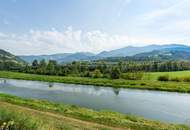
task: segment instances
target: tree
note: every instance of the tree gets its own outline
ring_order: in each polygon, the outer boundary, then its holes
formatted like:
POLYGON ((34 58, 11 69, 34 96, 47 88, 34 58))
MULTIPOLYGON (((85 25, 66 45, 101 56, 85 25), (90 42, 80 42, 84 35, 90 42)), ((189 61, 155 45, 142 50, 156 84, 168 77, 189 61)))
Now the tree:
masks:
POLYGON ((100 70, 99 69, 95 69, 92 76, 95 78, 101 78, 102 76, 102 74, 100 70))
POLYGON ((47 73, 46 72, 46 69, 47 65, 45 60, 43 60, 45 59, 41 60, 38 66, 38 71, 37 69, 38 73, 43 74, 47 73))
POLYGON ((40 61, 39 65, 42 69, 42 67, 46 67, 46 65, 47 65, 45 60, 44 59, 40 61))
POLYGON ((113 79, 119 79, 120 77, 120 71, 117 67, 113 67, 111 71, 110 77, 113 79))
POLYGON ((47 67, 47 74, 54 75, 56 74, 56 70, 57 62, 54 60, 49 60, 47 67))
POLYGON ((35 59, 32 63, 32 67, 33 69, 37 69, 39 64, 38 65, 38 61, 35 59))

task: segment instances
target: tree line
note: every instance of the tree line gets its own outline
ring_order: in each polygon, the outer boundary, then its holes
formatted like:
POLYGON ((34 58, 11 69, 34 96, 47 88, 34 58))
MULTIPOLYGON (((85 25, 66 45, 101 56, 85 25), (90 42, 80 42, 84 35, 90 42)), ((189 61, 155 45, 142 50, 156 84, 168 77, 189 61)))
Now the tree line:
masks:
POLYGON ((122 61, 111 63, 113 62, 97 61, 92 62, 84 61, 75 61, 71 63, 63 64, 58 64, 56 60, 51 60, 47 61, 43 60, 40 61, 34 60, 30 66, 29 64, 22 66, 14 66, 13 63, 0 63, 0 70, 10 70, 28 73, 47 75, 71 76, 89 77, 98 78, 102 77, 103 78, 109 78, 116 79, 122 77, 134 79, 136 78, 140 78, 142 74, 142 72, 164 72, 175 71, 190 70, 190 61, 158 61, 160 62, 155 61, 151 61, 147 62, 147 61, 142 62, 130 61, 126 62, 122 61), (128 73, 128 75, 125 74, 128 73), (133 76, 132 78, 130 77, 133 76))

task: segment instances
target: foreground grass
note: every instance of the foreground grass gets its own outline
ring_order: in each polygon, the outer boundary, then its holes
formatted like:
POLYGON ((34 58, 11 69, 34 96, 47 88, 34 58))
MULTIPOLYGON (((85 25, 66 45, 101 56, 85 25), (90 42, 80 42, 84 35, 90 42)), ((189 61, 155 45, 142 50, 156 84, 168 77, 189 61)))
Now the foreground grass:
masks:
MULTIPOLYGON (((177 92, 190 93, 190 83, 184 82, 180 82, 180 83, 169 81, 171 82, 163 82, 152 79, 147 79, 147 75, 151 75, 149 74, 145 74, 146 77, 142 80, 130 80, 118 79, 114 80, 102 78, 96 78, 78 77, 73 77, 55 76, 39 75, 33 74, 29 74, 13 72, 4 71, 0 71, 0 78, 10 78, 14 79, 33 80, 40 81, 55 82, 66 83, 79 84, 90 85, 103 86, 107 86, 117 88, 131 88, 142 89, 155 90, 166 91, 177 92)), ((158 74, 156 73, 156 75, 160 75, 158 74)))
POLYGON ((0 101, 1 105, 0 110, 0 129, 3 130, 121 130, 121 129, 104 125, 83 121, 76 119, 67 117, 53 113, 40 111, 28 108, 28 107, 21 106, 12 104, 5 102, 0 101))
POLYGON ((24 114, 24 113, 9 111, 7 107, 7 105, 5 109, 5 104, 4 106, 1 102, 0 113, 0 130, 33 130, 37 129, 37 122, 34 121, 32 117, 29 117, 24 114))
MULTIPOLYGON (((18 107, 7 105, 5 104, 7 103, 14 104, 18 106, 26 107, 34 109, 38 111, 42 111, 45 112, 41 115, 42 114, 34 114, 34 112, 33 111, 31 115, 27 115, 33 119, 29 120, 29 125, 30 124, 32 124, 31 126, 37 122, 39 122, 34 126, 40 127, 41 130, 46 129, 49 127, 53 127, 57 129, 61 129, 61 127, 65 128, 70 126, 70 130, 74 129, 74 126, 65 122, 65 124, 61 125, 61 120, 65 120, 63 118, 55 120, 56 119, 50 118, 52 114, 49 113, 53 113, 54 117, 58 117, 62 116, 66 117, 73 118, 80 120, 102 124, 110 127, 106 127, 95 125, 89 123, 80 124, 81 129, 83 129, 88 124, 89 126, 88 125, 89 130, 95 128, 95 126, 98 127, 103 130, 113 129, 120 130, 124 129, 127 130, 127 129, 134 130, 189 130, 190 128, 190 127, 182 125, 178 125, 168 124, 162 123, 155 121, 146 120, 142 118, 130 116, 113 112, 103 111, 98 112, 93 110, 79 107, 61 104, 56 104, 51 102, 39 100, 25 99, 24 99, 17 97, 4 94, 0 94, 0 103, 1 105, 0 110, 0 114, 2 109, 10 110, 12 111, 25 113, 29 114, 29 112, 21 111, 22 109, 18 107), (55 114, 59 115, 60 116, 55 116, 55 114), (32 121, 34 122, 30 123, 32 121), (2 102, 7 102, 5 103, 2 102), (51 122, 50 124, 48 123, 51 122)), ((1 113, 0 115, 0 121, 1 119, 1 113)), ((72 125, 76 125, 75 123, 72 125)))

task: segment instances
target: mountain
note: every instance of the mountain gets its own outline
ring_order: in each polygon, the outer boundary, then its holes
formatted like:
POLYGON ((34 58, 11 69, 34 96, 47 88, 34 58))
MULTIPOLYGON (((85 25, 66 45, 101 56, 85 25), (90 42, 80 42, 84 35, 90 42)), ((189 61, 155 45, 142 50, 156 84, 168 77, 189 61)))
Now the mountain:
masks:
POLYGON ((39 61, 43 59, 48 60, 55 60, 60 63, 67 62, 77 61, 82 60, 88 60, 92 59, 95 55, 91 53, 87 52, 80 52, 76 53, 66 53, 58 54, 48 55, 44 55, 32 56, 34 55, 26 56, 18 56, 22 59, 29 63, 32 63, 35 59, 39 61))
POLYGON ((64 54, 60 54, 46 55, 35 55, 23 56, 19 56, 20 58, 29 63, 31 63, 35 60, 38 60, 39 61, 43 59, 48 60, 53 60, 60 61, 60 59, 62 59, 72 54, 70 53, 62 53, 64 54))
POLYGON ((0 49, 0 62, 9 62, 22 65, 25 64, 26 64, 26 62, 20 58, 4 50, 0 49))
POLYGON ((75 53, 67 56, 59 60, 63 63, 64 62, 81 61, 86 61, 99 59, 93 54, 91 53, 86 52, 88 53, 79 52, 81 53, 75 53))
POLYGON ((55 60, 59 62, 60 63, 76 61, 82 60, 84 61, 97 60, 109 58, 112 60, 115 59, 117 59, 117 57, 126 57, 129 59, 136 59, 143 60, 143 57, 146 58, 150 56, 150 57, 155 57, 155 55, 158 53, 163 53, 163 56, 165 56, 164 54, 167 52, 175 52, 175 51, 179 54, 180 51, 184 53, 186 53, 190 51, 190 47, 185 45, 175 44, 170 44, 166 45, 151 45, 140 47, 129 46, 123 48, 110 51, 104 51, 96 55, 88 52, 69 53, 58 54, 50 55, 29 56, 21 56, 19 57, 29 63, 33 63, 31 62, 36 59, 39 60, 45 59, 46 60, 55 60), (155 54, 154 56, 153 55, 154 54, 155 54))
POLYGON ((174 49, 167 49, 159 50, 155 50, 151 52, 136 54, 138 55, 133 56, 134 59, 149 59, 164 60, 190 60, 190 49, 184 48, 178 48, 174 49))
POLYGON ((188 46, 175 44, 171 44, 167 45, 151 45, 140 47, 136 47, 130 46, 119 49, 114 50, 110 51, 104 51, 98 54, 97 56, 102 57, 120 57, 131 56, 141 53, 150 52, 154 50, 157 50, 171 48, 189 48, 188 46))

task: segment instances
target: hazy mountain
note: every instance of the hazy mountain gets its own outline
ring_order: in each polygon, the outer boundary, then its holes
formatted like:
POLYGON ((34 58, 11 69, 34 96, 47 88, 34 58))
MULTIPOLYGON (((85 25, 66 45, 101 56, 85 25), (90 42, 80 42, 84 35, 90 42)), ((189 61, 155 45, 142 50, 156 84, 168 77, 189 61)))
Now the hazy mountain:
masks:
POLYGON ((188 53, 186 52, 190 51, 190 47, 188 46, 176 44, 170 44, 168 45, 151 45, 140 47, 136 47, 130 46, 119 49, 114 50, 110 51, 104 51, 96 55, 91 53, 86 52, 72 53, 68 53, 49 55, 30 56, 20 56, 20 58, 21 58, 29 63, 31 63, 34 59, 41 60, 43 59, 48 60, 52 59, 53 60, 57 60, 59 63, 76 61, 83 60, 97 60, 112 57, 130 57, 135 56, 132 58, 136 58, 139 59, 139 58, 143 59, 143 57, 149 57, 147 56, 156 57, 152 54, 163 53, 163 57, 164 56, 164 52, 172 52, 176 51, 178 52, 183 51, 181 52, 188 53))
POLYGON ((43 59, 48 60, 53 60, 60 61, 60 59, 62 59, 72 54, 70 53, 64 53, 62 54, 45 55, 33 55, 23 56, 19 56, 19 57, 29 63, 32 63, 35 59, 39 61, 43 59))
POLYGON ((88 60, 94 56, 94 54, 86 52, 79 52, 77 53, 65 53, 61 54, 45 55, 40 55, 36 56, 32 55, 26 56, 18 56, 22 59, 29 63, 33 63, 31 62, 35 60, 35 59, 40 61, 41 60, 43 59, 48 60, 55 60, 59 62, 60 63, 65 62, 69 62, 81 60, 88 60))
POLYGON ((188 46, 175 44, 172 44, 168 45, 151 45, 140 47, 136 47, 130 46, 119 49, 114 50, 110 51, 104 51, 98 54, 97 56, 102 57, 120 57, 131 56, 141 53, 149 52, 155 50, 165 49, 170 48, 188 48, 188 46))
POLYGON ((167 49, 159 50, 155 50, 151 52, 136 54, 138 55, 132 56, 136 59, 145 59, 149 58, 150 59, 165 60, 190 60, 190 47, 189 49, 185 48, 176 48, 174 49, 167 49))
POLYGON ((93 54, 91 53, 86 52, 88 53, 84 52, 86 53, 81 52, 79 53, 75 53, 67 56, 61 59, 60 58, 60 62, 69 62, 82 60, 83 61, 89 60, 88 61, 90 60, 94 60, 98 58, 93 54))
POLYGON ((4 50, 0 49, 0 62, 12 62, 18 64, 25 64, 25 61, 14 55, 4 50))

